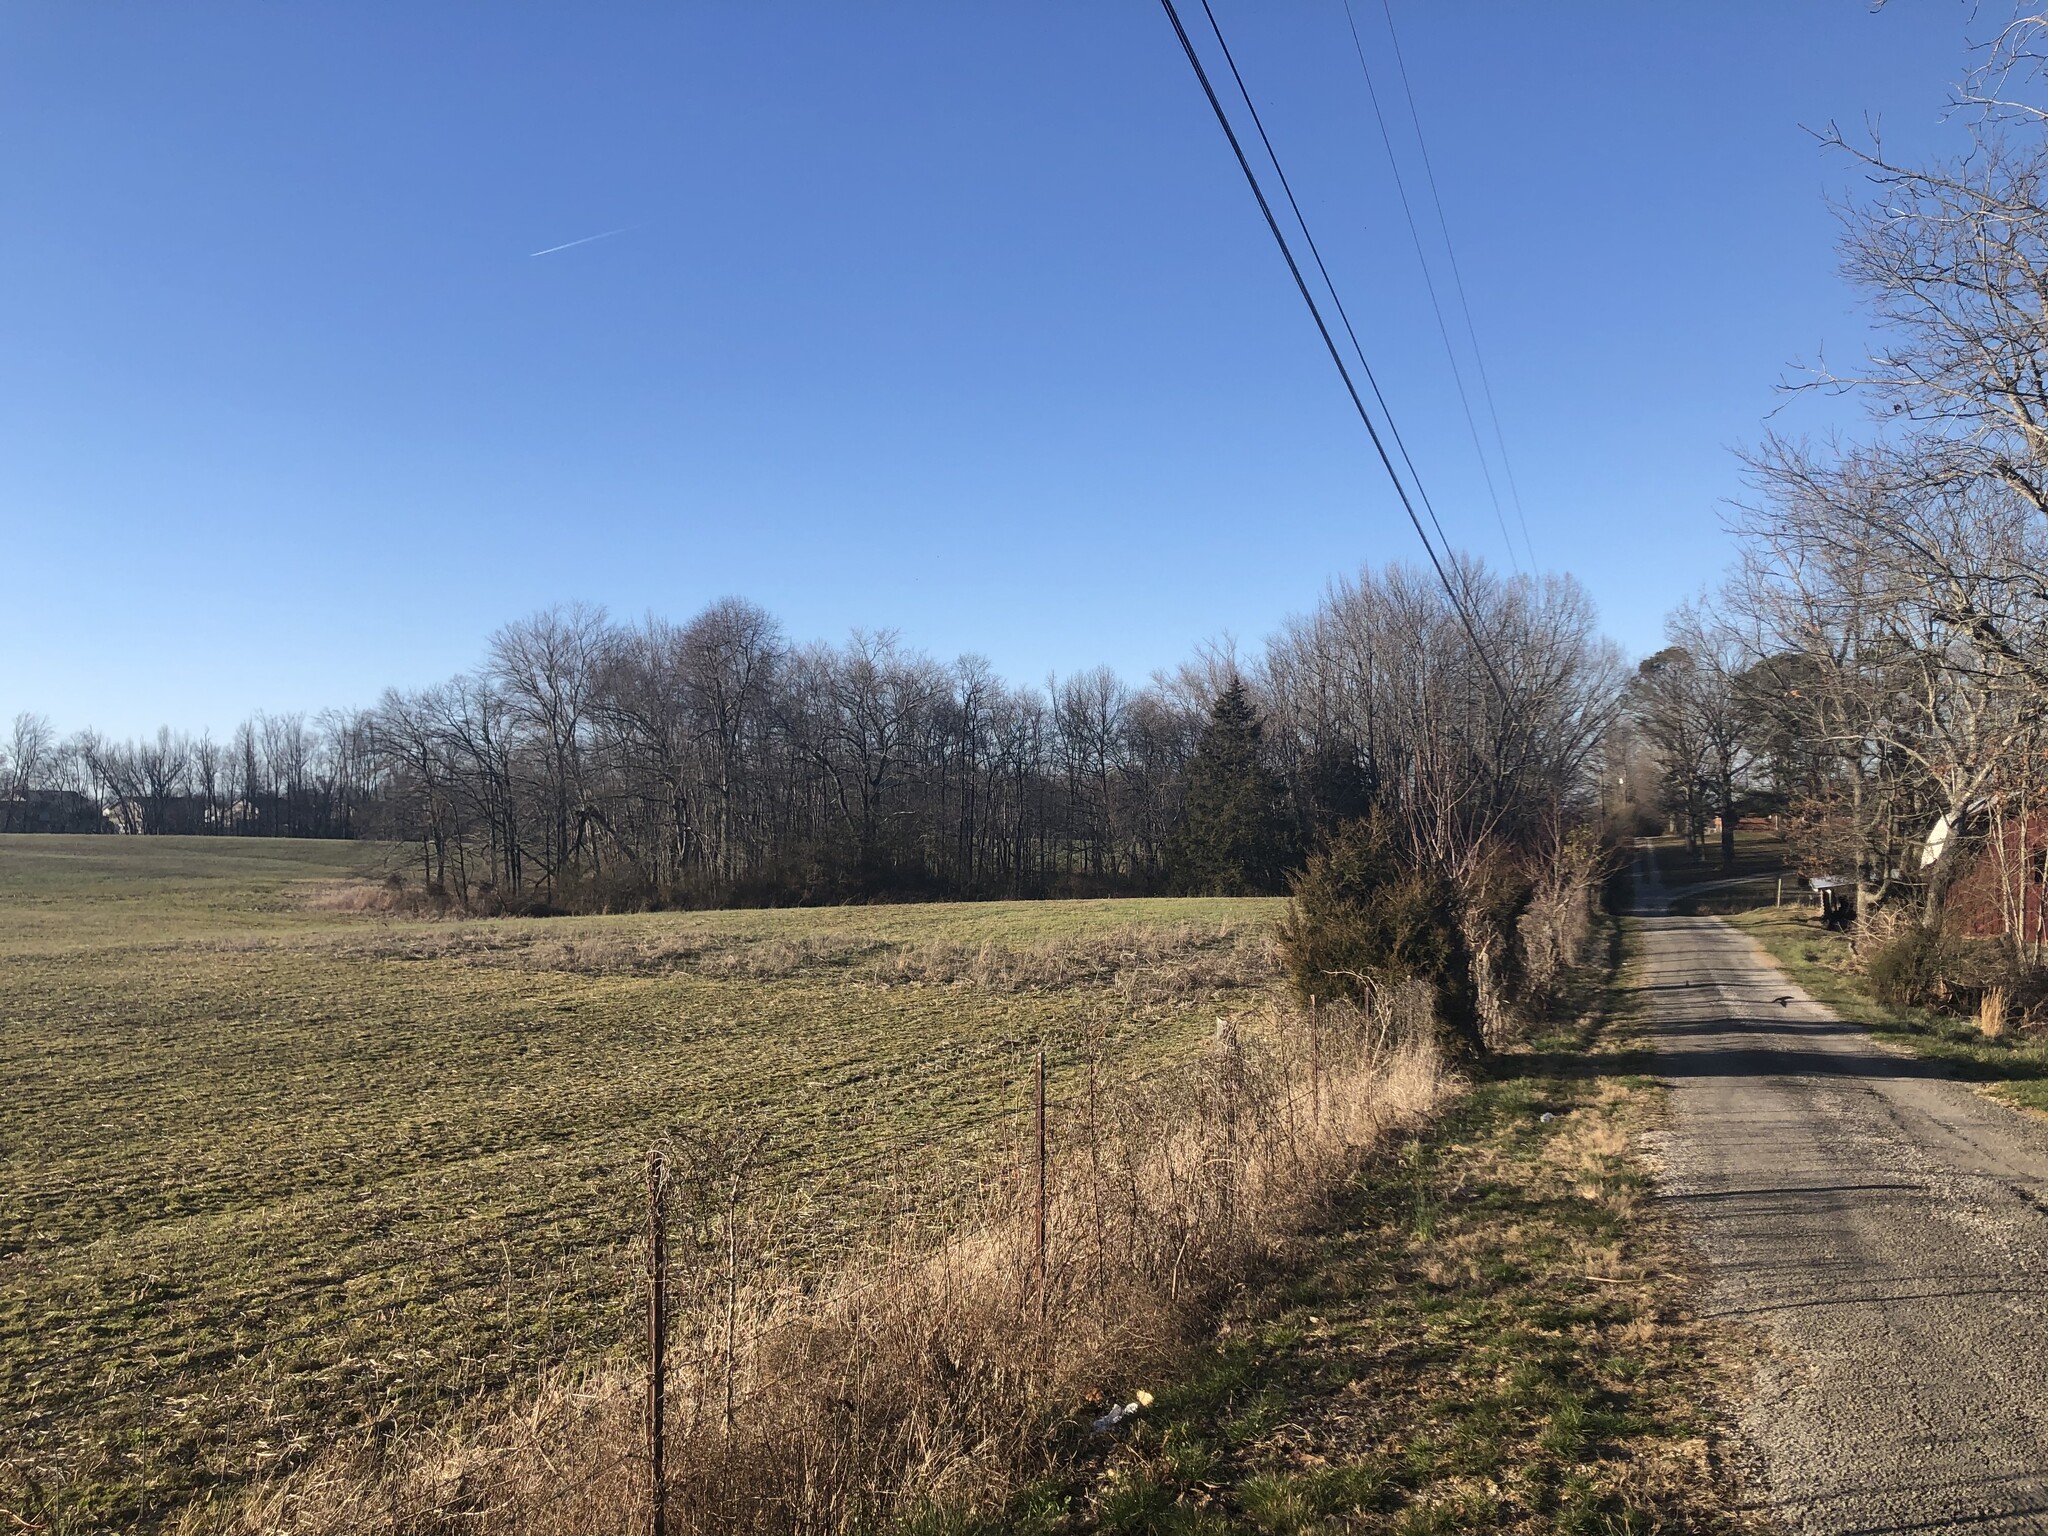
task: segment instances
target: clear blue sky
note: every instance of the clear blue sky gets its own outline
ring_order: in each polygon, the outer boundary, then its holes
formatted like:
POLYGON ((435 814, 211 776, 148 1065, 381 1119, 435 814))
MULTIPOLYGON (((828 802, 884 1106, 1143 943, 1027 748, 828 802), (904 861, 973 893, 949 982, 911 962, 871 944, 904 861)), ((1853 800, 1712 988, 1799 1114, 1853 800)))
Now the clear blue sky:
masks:
MULTIPOLYGON (((682 617, 724 593, 757 599, 803 639, 887 626, 940 657, 978 650, 1015 680, 1106 661, 1137 677, 1225 630, 1254 643, 1340 571, 1418 553, 1159 10, 1150 0, 691 5, 71 5, 20 0, 0 13, 0 713, 39 708, 66 728, 228 727, 246 711, 371 702, 384 685, 429 683, 475 661, 496 624, 558 599, 682 617), (625 225, 628 232, 540 257, 528 253, 625 225)), ((1582 578, 1625 647, 1653 648, 1665 608, 1715 577, 1729 553, 1717 517, 1789 363, 1861 346, 1854 301, 1836 277, 1825 194, 1852 180, 1800 127, 1881 112, 1888 144, 1911 154, 1954 140, 1939 113, 1973 23, 1963 3, 1782 0, 1723 5, 1395 3, 1395 14, 1539 559, 1582 578)), ((1216 3, 1456 542, 1505 560, 1337 0, 1216 3)), ((1382 86, 1397 88, 1377 0, 1353 0, 1382 86)))

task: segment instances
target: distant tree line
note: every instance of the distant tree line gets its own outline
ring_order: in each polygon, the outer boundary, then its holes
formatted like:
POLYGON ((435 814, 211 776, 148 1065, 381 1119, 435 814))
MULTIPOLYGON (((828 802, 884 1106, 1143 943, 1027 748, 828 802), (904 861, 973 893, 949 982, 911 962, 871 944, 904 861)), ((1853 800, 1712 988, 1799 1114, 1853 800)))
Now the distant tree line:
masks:
POLYGON ((239 725, 226 742, 161 729, 152 737, 122 743, 90 729, 60 740, 45 716, 19 713, 0 747, 0 832, 97 832, 351 838, 369 833, 365 813, 376 797, 378 772, 367 714, 329 711, 312 720, 301 714, 257 715, 239 725))
POLYGON ((252 718, 223 743, 164 730, 141 742, 113 742, 89 730, 61 742, 39 715, 18 716, 0 768, 0 829, 400 839, 416 847, 421 883, 469 910, 1168 891, 1281 891, 1319 837, 1378 806, 1448 869, 1486 843, 1511 841, 1589 801, 1596 747, 1623 678, 1581 591, 1567 579, 1498 578, 1475 564, 1457 567, 1466 620, 1435 585, 1397 568, 1340 583, 1252 659, 1217 650, 1137 687, 1101 667, 1036 687, 1004 683, 976 656, 942 664, 885 633, 857 633, 844 645, 794 644, 760 607, 729 598, 687 621, 621 624, 585 605, 553 608, 501 628, 479 667, 434 687, 389 691, 373 709, 252 718))

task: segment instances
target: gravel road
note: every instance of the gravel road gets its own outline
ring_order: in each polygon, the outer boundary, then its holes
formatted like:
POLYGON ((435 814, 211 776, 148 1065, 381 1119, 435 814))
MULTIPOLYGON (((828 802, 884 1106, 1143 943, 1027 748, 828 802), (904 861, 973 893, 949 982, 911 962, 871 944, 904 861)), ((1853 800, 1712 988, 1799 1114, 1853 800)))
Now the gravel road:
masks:
POLYGON ((1715 919, 1664 916, 1663 892, 1651 884, 1642 890, 1640 985, 1651 999, 1660 1072, 1673 1086, 1673 1114, 1662 1144, 1662 1196, 1678 1208, 1706 1266, 1705 1312, 1746 1325, 1762 1360, 1740 1424, 1757 1461, 1759 1493, 1794 1532, 2048 1532, 2048 1128, 1944 1078, 1943 1068, 1890 1051, 1810 999, 1747 938, 1715 919))

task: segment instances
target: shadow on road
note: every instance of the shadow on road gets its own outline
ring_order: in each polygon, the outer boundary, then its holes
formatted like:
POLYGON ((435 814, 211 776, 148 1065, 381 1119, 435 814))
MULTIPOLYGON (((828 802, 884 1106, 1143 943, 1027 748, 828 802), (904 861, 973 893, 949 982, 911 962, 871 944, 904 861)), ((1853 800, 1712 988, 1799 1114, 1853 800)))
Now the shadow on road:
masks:
MULTIPOLYGON (((1675 1078, 1752 1077, 1808 1077, 1841 1079, 2011 1082, 2048 1080, 2048 1063, 2017 1060, 1992 1064, 1965 1060, 1926 1060, 1878 1050, 1856 1051, 1790 1048, 1776 1045, 1700 1047, 1665 1053, 1644 1049, 1588 1055, 1560 1052, 1517 1053, 1507 1059, 1513 1072, 1576 1080, 1612 1075, 1675 1078)), ((1666 1034, 1721 1035, 1752 1027, 1790 1032, 1784 1021, 1762 1018, 1746 1019, 1731 1017, 1664 1029, 1666 1034)), ((1863 1033, 1857 1025, 1815 1025, 1800 1027, 1805 1034, 1854 1036, 1863 1033)))
POLYGON ((1697 1192, 1665 1193, 1662 1198, 1675 1202, 1709 1202, 1761 1198, 1784 1198, 1909 1191, 1924 1194, 1929 1186, 1923 1183, 1899 1182, 1866 1182, 1817 1185, 1793 1185, 1697 1192))

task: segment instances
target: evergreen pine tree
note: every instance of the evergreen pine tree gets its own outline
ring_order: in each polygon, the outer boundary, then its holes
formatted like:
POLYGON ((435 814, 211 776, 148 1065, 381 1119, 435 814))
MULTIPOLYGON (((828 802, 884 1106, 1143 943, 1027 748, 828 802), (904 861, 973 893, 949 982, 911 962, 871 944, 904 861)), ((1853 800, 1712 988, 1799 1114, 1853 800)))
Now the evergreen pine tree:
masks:
POLYGON ((1169 878, 1176 889, 1189 894, 1245 895, 1283 892, 1295 854, 1293 827, 1287 811, 1285 785, 1263 760, 1261 722, 1242 682, 1235 679, 1216 701, 1194 754, 1183 772, 1183 816, 1165 851, 1169 878))

